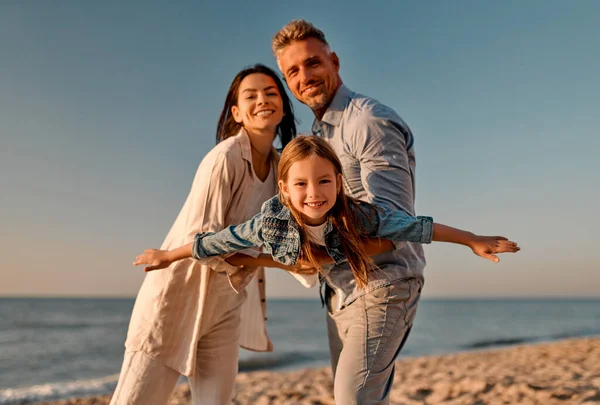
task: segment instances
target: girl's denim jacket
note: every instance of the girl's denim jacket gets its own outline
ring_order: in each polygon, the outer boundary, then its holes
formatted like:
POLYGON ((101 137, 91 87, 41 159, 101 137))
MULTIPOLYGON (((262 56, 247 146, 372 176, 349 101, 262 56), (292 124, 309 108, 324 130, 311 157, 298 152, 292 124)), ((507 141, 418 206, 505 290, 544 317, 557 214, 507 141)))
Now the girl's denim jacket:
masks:
MULTIPOLYGON (((293 218, 289 209, 280 202, 277 196, 266 201, 262 206, 261 212, 243 224, 226 228, 217 233, 211 232, 200 233, 195 236, 193 248, 193 257, 199 260, 214 256, 219 256, 254 247, 262 247, 277 261, 286 265, 296 265, 301 252, 301 239, 299 227, 293 218)), ((358 217, 360 218, 363 233, 365 237, 378 237, 398 242, 403 241, 422 243, 430 243, 432 239, 433 227, 433 218, 422 216, 413 217, 402 210, 390 211, 359 201, 358 217)), ((325 242, 327 252, 338 265, 346 259, 341 245, 340 236, 328 218, 325 230, 325 242)))

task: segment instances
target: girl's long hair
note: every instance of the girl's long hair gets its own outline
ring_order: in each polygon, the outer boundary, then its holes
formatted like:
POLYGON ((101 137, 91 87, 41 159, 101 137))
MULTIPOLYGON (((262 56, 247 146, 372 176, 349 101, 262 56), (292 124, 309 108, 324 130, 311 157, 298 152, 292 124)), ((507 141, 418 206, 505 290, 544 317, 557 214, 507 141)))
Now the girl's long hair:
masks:
MULTIPOLYGON (((366 287, 368 283, 368 273, 376 267, 370 256, 366 253, 361 237, 366 237, 358 212, 363 209, 356 200, 345 195, 342 184, 338 184, 339 189, 334 207, 327 214, 334 228, 339 234, 342 248, 351 268, 358 287, 366 287)), ((320 157, 328 161, 333 165, 337 182, 337 176, 342 174, 342 165, 336 154, 328 143, 320 137, 314 136, 298 136, 289 143, 282 152, 278 168, 278 180, 287 182, 289 169, 293 163, 315 156, 320 157)), ((305 222, 302 216, 284 195, 280 186, 279 193, 279 199, 291 212, 294 219, 299 226, 301 235, 301 258, 307 260, 317 269, 321 272, 321 267, 316 260, 312 249, 322 249, 317 245, 312 243, 309 238, 305 222)), ((370 219, 369 212, 365 214, 370 219)))
POLYGON ((283 102, 283 109, 284 115, 280 123, 277 128, 277 134, 283 149, 296 135, 296 125, 291 101, 285 90, 284 85, 275 72, 271 69, 261 64, 256 64, 242 70, 234 77, 227 93, 223 108, 220 115, 217 127, 216 136, 217 143, 237 134, 242 127, 242 124, 236 122, 232 114, 231 110, 233 106, 237 105, 240 85, 244 78, 252 74, 258 73, 266 75, 273 79, 277 87, 283 102))

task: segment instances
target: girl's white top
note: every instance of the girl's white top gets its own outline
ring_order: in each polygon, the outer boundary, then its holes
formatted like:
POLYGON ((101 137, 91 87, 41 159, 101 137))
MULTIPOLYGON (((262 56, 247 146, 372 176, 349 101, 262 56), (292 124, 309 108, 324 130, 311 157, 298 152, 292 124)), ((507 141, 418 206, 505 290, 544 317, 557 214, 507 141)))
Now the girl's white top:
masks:
MULTIPOLYGON (((325 246, 324 232, 326 226, 326 222, 322 224, 317 226, 312 226, 306 225, 307 232, 311 242, 321 246, 325 246)), ((317 284, 318 280, 318 274, 309 275, 305 275, 290 273, 295 278, 304 286, 307 288, 310 288, 317 284)))

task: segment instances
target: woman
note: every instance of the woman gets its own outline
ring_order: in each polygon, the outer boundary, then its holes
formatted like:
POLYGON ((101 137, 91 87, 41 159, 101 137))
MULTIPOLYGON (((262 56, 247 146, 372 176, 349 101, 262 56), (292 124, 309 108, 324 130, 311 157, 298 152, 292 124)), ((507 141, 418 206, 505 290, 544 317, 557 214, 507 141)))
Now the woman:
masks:
MULTIPOLYGON (((236 269, 220 258, 202 264, 193 260, 185 260, 175 263, 166 271, 148 273, 138 294, 129 325, 124 360, 119 381, 111 401, 112 405, 165 404, 180 375, 188 376, 194 404, 229 404, 238 366, 238 346, 257 351, 272 351, 272 346, 265 328, 265 282, 262 268, 257 272, 245 289, 238 288, 239 294, 230 287, 229 272, 210 271, 236 269)), ((162 245, 161 249, 170 249, 192 241, 197 232, 220 231, 226 226, 243 222, 259 212, 262 202, 276 194, 276 187, 278 155, 272 144, 277 136, 284 147, 296 134, 292 105, 279 78, 272 70, 262 65, 255 65, 238 73, 231 83, 217 127, 217 144, 203 159, 195 176, 190 193, 180 213, 162 245)), ((271 260, 239 255, 226 259, 237 265, 275 265, 271 260)))

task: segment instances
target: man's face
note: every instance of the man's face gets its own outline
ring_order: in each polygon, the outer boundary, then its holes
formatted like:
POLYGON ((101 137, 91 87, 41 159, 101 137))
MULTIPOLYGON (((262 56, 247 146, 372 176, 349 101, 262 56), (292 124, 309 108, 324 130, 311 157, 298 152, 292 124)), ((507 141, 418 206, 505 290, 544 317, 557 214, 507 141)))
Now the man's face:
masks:
POLYGON ((335 54, 329 50, 328 46, 313 37, 305 40, 296 41, 284 48, 278 58, 278 65, 284 76, 288 87, 297 99, 312 109, 318 116, 323 114, 329 105, 341 83, 339 76, 339 60, 335 54))

